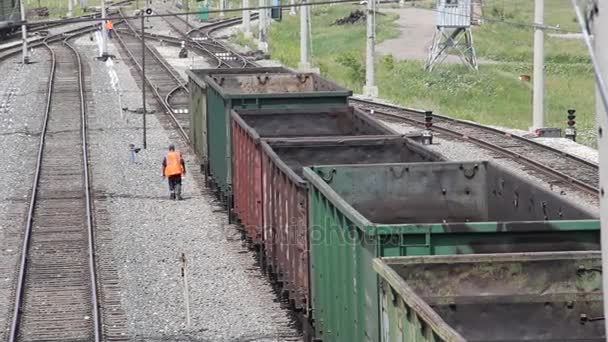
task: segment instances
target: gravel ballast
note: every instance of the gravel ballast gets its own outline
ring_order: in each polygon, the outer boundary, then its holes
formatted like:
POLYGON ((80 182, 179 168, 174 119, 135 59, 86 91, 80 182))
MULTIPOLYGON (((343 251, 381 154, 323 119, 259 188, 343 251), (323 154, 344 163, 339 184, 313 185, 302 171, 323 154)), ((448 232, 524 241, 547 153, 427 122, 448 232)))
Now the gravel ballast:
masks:
MULTIPOLYGON (((178 142, 176 133, 163 128, 156 114, 147 115, 147 149, 140 151, 137 164, 129 163, 127 149, 130 142, 142 147, 141 115, 126 111, 122 115, 118 109, 117 96, 110 88, 110 78, 105 63, 91 63, 91 77, 96 80, 93 85, 93 100, 95 111, 89 114, 89 135, 91 160, 93 164, 92 180, 95 192, 103 196, 113 240, 103 247, 111 251, 117 266, 122 291, 121 301, 128 320, 128 333, 131 340, 274 341, 287 339, 279 336, 293 336, 298 341, 298 333, 292 326, 288 311, 280 306, 271 286, 256 265, 253 254, 243 247, 236 228, 227 224, 226 214, 213 204, 213 197, 198 188, 192 174, 200 171, 195 158, 188 150, 183 151, 187 164, 188 173, 184 180, 184 201, 169 201, 166 181, 161 178, 161 162, 169 144, 178 142), (183 253, 187 261, 188 291, 185 291, 181 258, 183 253), (190 326, 187 325, 186 295, 190 303, 190 326)), ((141 107, 140 91, 116 45, 109 43, 110 53, 117 56, 114 66, 123 90, 122 106, 131 109, 141 107)), ((96 53, 87 39, 79 39, 78 46, 89 61, 96 53)), ((153 100, 149 100, 148 108, 153 108, 153 100)))
POLYGON ((18 261, 21 255, 22 234, 29 205, 29 201, 35 168, 43 117, 46 103, 48 75, 50 68, 48 53, 43 49, 37 49, 31 56, 35 63, 24 66, 20 62, 21 56, 12 57, 0 63, 0 74, 2 78, 0 85, 0 147, 3 167, 0 188, 0 341, 5 341, 10 326, 14 295, 14 289, 17 273, 18 261))

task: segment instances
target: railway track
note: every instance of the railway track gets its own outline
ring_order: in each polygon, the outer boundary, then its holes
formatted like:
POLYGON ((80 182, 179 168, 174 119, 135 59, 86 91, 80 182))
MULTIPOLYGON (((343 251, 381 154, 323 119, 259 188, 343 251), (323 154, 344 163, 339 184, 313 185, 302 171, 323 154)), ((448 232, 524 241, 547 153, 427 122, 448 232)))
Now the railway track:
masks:
POLYGON ((50 53, 52 65, 48 84, 48 94, 33 184, 21 253, 9 341, 100 341, 101 337, 93 242, 92 218, 85 116, 86 110, 83 76, 83 64, 76 49, 65 40, 61 42, 50 40, 43 43, 50 53))
POLYGON ((145 51, 142 51, 142 46, 141 35, 127 19, 124 24, 129 33, 125 34, 120 30, 116 30, 116 36, 120 44, 127 53, 141 74, 142 69, 143 53, 145 53, 146 82, 165 111, 169 116, 184 139, 189 142, 189 116, 188 112, 189 100, 189 93, 179 75, 173 70, 156 50, 145 44, 145 51))
MULTIPOLYGON (((179 15, 175 15, 173 20, 163 17, 163 19, 179 34, 190 42, 199 51, 204 55, 216 61, 216 68, 235 68, 258 67, 256 63, 237 53, 219 41, 212 37, 212 33, 220 29, 238 24, 242 22, 242 18, 238 17, 225 20, 210 24, 200 27, 196 27, 179 15)), ((256 19, 258 14, 254 14, 251 19, 256 19)), ((166 11, 170 14, 176 14, 172 12, 166 11)))
MULTIPOLYGON (((474 123, 438 115, 433 115, 433 124, 432 129, 446 139, 456 139, 468 141, 496 153, 499 157, 510 159, 517 163, 525 165, 551 184, 568 187, 593 195, 597 195, 599 187, 598 165, 583 159, 522 137, 509 134, 503 131, 474 123)), ((374 116, 403 122, 424 127, 424 112, 351 97, 352 104, 368 112, 373 111, 374 116)))
MULTIPOLYGON (((46 48, 45 45, 53 43, 62 41, 68 37, 73 36, 95 31, 96 27, 93 25, 87 25, 87 26, 76 28, 62 33, 49 36, 45 38, 41 37, 37 40, 28 42, 28 48, 36 48, 41 47, 46 48)), ((22 51, 22 47, 19 43, 19 45, 0 48, 0 61, 4 60, 10 57, 20 54, 22 51)))

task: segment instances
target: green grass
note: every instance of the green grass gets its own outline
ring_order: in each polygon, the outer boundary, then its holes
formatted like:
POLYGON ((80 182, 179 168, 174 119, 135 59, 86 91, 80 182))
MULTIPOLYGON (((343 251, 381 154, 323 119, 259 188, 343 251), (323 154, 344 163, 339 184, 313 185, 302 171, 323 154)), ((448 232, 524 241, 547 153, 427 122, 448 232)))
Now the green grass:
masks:
MULTIPOLYGON (((333 22, 338 18, 348 14, 351 10, 360 9, 360 6, 341 5, 343 6, 320 6, 312 9, 312 42, 311 51, 312 55, 311 62, 320 68, 322 74, 327 75, 343 85, 356 90, 360 90, 364 55, 366 26, 365 21, 352 25, 332 26, 333 22), (349 61, 353 57, 356 65, 350 65, 349 61)), ((269 47, 272 58, 277 59, 290 67, 297 67, 299 60, 299 16, 284 15, 282 22, 271 25, 269 32, 269 47)), ((392 23, 398 18, 394 13, 384 15, 377 15, 377 35, 380 40, 398 36, 398 32, 392 23)))
MULTIPOLYGON (((381 97, 405 106, 432 110, 439 113, 487 124, 526 129, 531 125, 532 100, 531 83, 519 81, 519 75, 532 75, 532 30, 500 24, 486 24, 474 30, 475 46, 479 56, 498 63, 480 65, 478 73, 458 64, 443 64, 432 73, 424 72, 422 61, 396 61, 390 56, 378 57, 376 64, 376 80, 381 97)), ((546 88, 545 101, 547 126, 565 128, 567 108, 577 108, 577 125, 580 142, 592 146, 596 145, 594 123, 595 103, 593 77, 586 50, 579 41, 550 38, 546 40, 547 63, 545 76, 546 88)), ((336 19, 346 15, 358 6, 334 6, 314 8, 312 19, 312 63, 320 69, 323 75, 357 92, 361 92, 364 81, 365 33, 365 23, 343 26, 331 26, 336 19)), ((269 32, 270 52, 272 57, 291 67, 297 67, 299 60, 299 18, 286 15, 282 22, 273 24, 269 32)), ((568 0, 548 0, 546 10, 547 16, 546 23, 573 30, 577 28, 568 0)), ((530 21, 532 0, 505 0, 505 10, 496 12, 510 21, 530 21)), ((398 36, 394 23, 396 15, 378 15, 377 33, 380 40, 398 36)), ((486 0, 489 4, 484 15, 492 15, 492 2, 503 4, 501 0, 486 0)), ((417 7, 425 6, 425 2, 417 1, 417 7)), ((244 45, 245 37, 237 38, 244 45)))

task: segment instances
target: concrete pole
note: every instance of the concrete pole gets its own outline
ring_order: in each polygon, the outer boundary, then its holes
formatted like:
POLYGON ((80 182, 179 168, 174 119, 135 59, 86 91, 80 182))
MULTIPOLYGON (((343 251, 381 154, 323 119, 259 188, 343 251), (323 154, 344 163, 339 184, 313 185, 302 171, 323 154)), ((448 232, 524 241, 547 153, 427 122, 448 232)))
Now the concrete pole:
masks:
POLYGON ((66 17, 71 18, 73 14, 73 4, 72 0, 68 0, 68 11, 66 15, 66 17))
MULTIPOLYGON (((107 31, 105 19, 101 21, 102 29, 102 57, 107 55, 107 31)), ((101 14, 102 18, 106 18, 107 15, 106 12, 105 0, 101 0, 101 14)), ((143 12, 142 15, 143 17, 143 12)))
MULTIPOLYGON (((599 90, 596 90, 596 106, 598 129, 599 165, 600 195, 601 242, 602 254, 602 269, 608 270, 608 115, 608 110, 602 100, 599 90)), ((593 30, 595 35, 594 44, 594 49, 599 67, 601 68, 600 77, 602 77, 605 83, 608 81, 608 1, 597 1, 598 10, 598 15, 594 20, 594 26, 593 30)), ((603 281, 604 297, 608 292, 608 272, 602 272, 603 281)), ((608 300, 604 300, 604 318, 608 313, 608 300)), ((608 332, 608 320, 605 320, 605 325, 608 332)))
POLYGON ((294 6, 296 2, 294 1, 296 0, 290 0, 290 5, 293 7, 290 7, 289 15, 296 15, 296 7, 294 6))
POLYGON ((20 0, 21 21, 22 21, 21 29, 22 35, 22 60, 23 64, 28 64, 29 62, 28 48, 27 35, 27 27, 25 24, 26 16, 24 0, 20 0))
POLYGON ((374 59, 375 51, 375 14, 376 0, 368 0, 367 7, 367 35, 366 58, 366 82, 363 91, 364 96, 373 97, 378 97, 378 89, 375 85, 374 59))
MULTIPOLYGON (((544 127, 544 32, 540 27, 536 27, 534 34, 534 50, 533 83, 533 119, 532 130, 544 127)), ((543 25, 544 19, 544 0, 535 0, 535 25, 543 25)))
POLYGON ((309 6, 306 6, 307 0, 301 0, 300 15, 300 58, 299 69, 302 71, 309 71, 311 68, 309 61, 309 22, 308 24, 309 16, 309 6))
MULTIPOLYGON (((258 29, 259 27, 258 34, 258 48, 266 53, 268 50, 268 46, 266 37, 267 33, 267 23, 266 25, 267 17, 267 11, 264 9, 260 9, 259 12, 258 29)), ((266 0, 259 0, 259 7, 266 7, 266 0)))
POLYGON ((225 7, 225 0, 219 0, 220 11, 219 15, 220 17, 224 17, 225 15, 224 11, 225 7))
MULTIPOLYGON (((246 38, 250 38, 252 36, 251 27, 250 20, 251 22, 250 16, 251 18, 250 10, 246 9, 244 9, 243 12, 242 17, 243 15, 242 24, 242 30, 246 38)), ((243 0, 242 3, 243 8, 250 8, 249 7, 249 0, 243 0)))

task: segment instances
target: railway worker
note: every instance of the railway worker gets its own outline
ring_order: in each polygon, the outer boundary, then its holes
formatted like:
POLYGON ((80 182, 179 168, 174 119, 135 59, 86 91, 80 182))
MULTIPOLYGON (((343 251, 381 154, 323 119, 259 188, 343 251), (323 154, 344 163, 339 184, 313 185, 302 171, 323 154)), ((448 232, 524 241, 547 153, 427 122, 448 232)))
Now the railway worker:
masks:
POLYGON ((181 190, 182 176, 186 174, 186 170, 184 161, 180 152, 176 151, 174 146, 172 143, 169 147, 169 151, 164 159, 162 164, 162 168, 163 178, 167 176, 169 185, 170 195, 170 199, 182 200, 181 194, 181 190))
POLYGON ((111 39, 112 39, 113 25, 113 24, 112 20, 107 20, 106 23, 106 27, 108 34, 108 38, 111 39))

